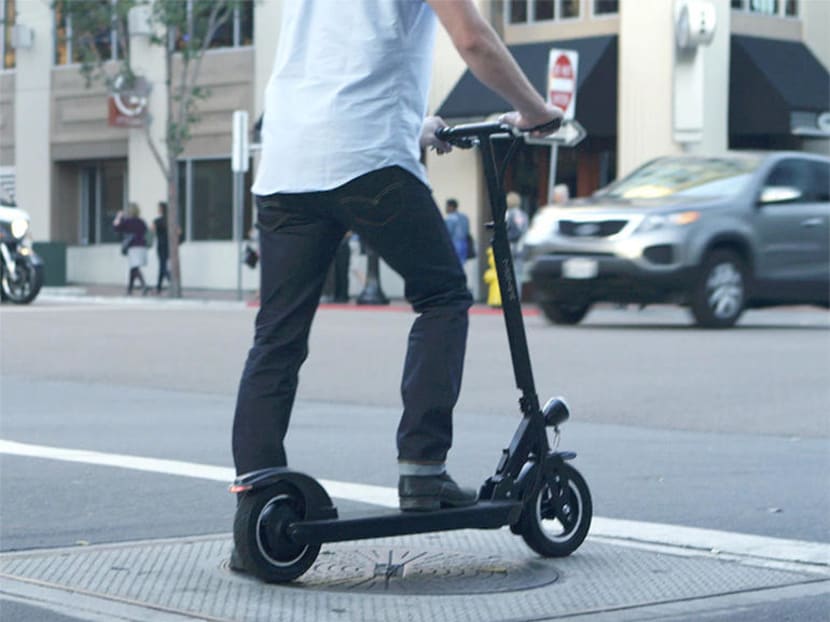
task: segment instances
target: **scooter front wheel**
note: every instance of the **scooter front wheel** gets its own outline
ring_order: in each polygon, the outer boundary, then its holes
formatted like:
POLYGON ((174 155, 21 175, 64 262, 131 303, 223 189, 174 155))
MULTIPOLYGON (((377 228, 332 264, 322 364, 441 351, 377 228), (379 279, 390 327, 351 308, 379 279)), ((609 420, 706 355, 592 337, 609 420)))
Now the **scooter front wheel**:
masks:
POLYGON ((563 462, 555 471, 546 477, 540 489, 532 498, 527 500, 523 509, 518 530, 529 547, 544 557, 563 557, 571 554, 582 544, 589 530, 592 516, 592 503, 589 489, 584 479, 576 469, 563 462))
POLYGON ((320 545, 303 545, 293 542, 288 536, 286 531, 289 524, 304 519, 308 515, 305 498, 297 488, 286 482, 278 482, 269 486, 241 494, 234 521, 234 542, 239 559, 246 570, 263 581, 271 583, 280 583, 292 581, 306 572, 314 562, 320 550, 320 545))

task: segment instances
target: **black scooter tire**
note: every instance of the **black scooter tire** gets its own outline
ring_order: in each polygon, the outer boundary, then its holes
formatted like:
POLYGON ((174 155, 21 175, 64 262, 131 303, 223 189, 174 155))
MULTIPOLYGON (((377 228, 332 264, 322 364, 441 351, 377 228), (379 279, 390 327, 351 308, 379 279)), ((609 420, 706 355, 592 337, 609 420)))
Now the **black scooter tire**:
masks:
POLYGON ((592 500, 587 484, 579 472, 568 464, 564 463, 557 468, 550 481, 545 481, 537 493, 526 501, 517 529, 528 546, 542 557, 564 557, 570 555, 581 545, 588 533, 592 517, 592 500), (554 495, 561 493, 560 503, 565 509, 565 516, 554 517, 553 501, 554 495), (544 521, 551 521, 555 519, 559 526, 554 532, 548 529, 544 521))
POLYGON ((306 500, 297 488, 285 482, 278 482, 262 489, 241 494, 234 521, 234 542, 239 560, 246 571, 265 582, 272 583, 284 583, 292 581, 304 574, 313 564, 320 550, 320 545, 299 545, 291 541, 285 531, 289 523, 297 521, 307 517, 306 500))

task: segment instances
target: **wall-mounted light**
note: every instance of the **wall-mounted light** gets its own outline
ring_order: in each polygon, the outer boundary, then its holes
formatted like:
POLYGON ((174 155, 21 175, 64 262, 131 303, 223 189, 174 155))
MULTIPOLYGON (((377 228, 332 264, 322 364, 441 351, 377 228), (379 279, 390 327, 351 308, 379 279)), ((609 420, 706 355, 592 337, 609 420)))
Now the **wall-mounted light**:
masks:
POLYGON ((691 50, 701 45, 707 45, 711 43, 714 37, 716 28, 716 11, 714 5, 704 0, 687 0, 679 5, 677 12, 675 27, 675 35, 677 46, 682 49, 691 50))

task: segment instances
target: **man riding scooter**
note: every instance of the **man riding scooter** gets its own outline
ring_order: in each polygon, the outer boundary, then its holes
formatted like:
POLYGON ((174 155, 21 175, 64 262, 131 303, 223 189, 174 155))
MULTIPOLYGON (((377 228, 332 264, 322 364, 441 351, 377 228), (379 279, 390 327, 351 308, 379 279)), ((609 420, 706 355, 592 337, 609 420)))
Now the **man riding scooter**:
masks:
POLYGON ((257 197, 262 265, 261 303, 254 339, 240 383, 233 430, 233 454, 238 474, 287 464, 283 444, 298 383, 298 370, 308 354, 308 336, 327 269, 346 229, 358 232, 404 280, 406 297, 418 315, 410 332, 402 382, 403 413, 397 433, 400 507, 406 511, 425 511, 474 504, 476 492, 458 486, 446 472, 445 463, 452 439, 452 414, 460 389, 471 299, 462 268, 430 192, 420 158, 421 149, 431 147, 444 154, 451 146, 434 136, 444 123, 435 116, 424 121, 437 18, 474 74, 516 108, 502 120, 521 129, 543 126, 561 118, 562 112, 544 102, 471 0, 355 0, 348 3, 317 0, 286 2, 274 69, 266 91, 262 157, 253 190, 257 197))

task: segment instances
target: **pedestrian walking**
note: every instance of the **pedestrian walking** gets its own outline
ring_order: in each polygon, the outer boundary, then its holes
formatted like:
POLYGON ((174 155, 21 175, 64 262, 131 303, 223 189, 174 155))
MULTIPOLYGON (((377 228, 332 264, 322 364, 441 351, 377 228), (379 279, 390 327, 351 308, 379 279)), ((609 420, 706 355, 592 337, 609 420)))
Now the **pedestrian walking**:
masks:
POLYGON ((522 285, 524 281, 524 236, 527 231, 529 224, 528 216, 521 207, 521 196, 515 192, 509 192, 506 198, 507 210, 505 215, 507 235, 510 247, 517 290, 521 298, 522 285))
POLYGON ((452 442, 452 414, 461 386, 471 296, 457 251, 432 197, 420 158, 422 149, 431 148, 446 154, 452 146, 436 138, 435 131, 446 124, 437 117, 422 118, 427 106, 437 17, 473 73, 517 109, 503 116, 502 121, 521 128, 540 128, 563 116, 560 110, 547 104, 528 81, 489 23, 479 13, 474 0, 351 0, 345 3, 304 0, 284 3, 275 64, 265 94, 261 157, 253 189, 257 203, 261 253, 261 304, 256 321, 255 336, 240 382, 233 428, 233 454, 237 474, 288 464, 284 443, 298 382, 298 370, 307 356, 309 332, 329 265, 347 229, 355 231, 404 279, 406 296, 417 315, 411 328, 401 384, 403 411, 397 434, 400 508, 413 511, 474 504, 477 491, 459 487, 446 472, 445 461, 452 442))
POLYGON ((552 204, 561 205, 567 203, 570 197, 569 187, 565 184, 558 184, 554 186, 552 194, 552 204))
POLYGON ((469 251, 468 247, 470 234, 469 220, 466 215, 458 211, 458 200, 451 198, 446 201, 445 208, 445 223, 457 255, 462 266, 468 260, 469 251))
POLYGON ((158 276, 156 290, 157 293, 161 293, 164 278, 167 278, 168 283, 171 279, 168 262, 169 262, 169 257, 167 211, 168 207, 166 202, 162 201, 158 203, 158 216, 153 220, 152 227, 156 240, 156 247, 158 262, 158 276))
POLYGON ((149 290, 141 270, 147 263, 147 247, 146 243, 148 227, 140 217, 140 209, 136 203, 130 202, 125 215, 123 210, 118 212, 113 222, 113 229, 122 235, 121 249, 127 260, 129 269, 127 289, 127 295, 131 295, 136 279, 142 288, 142 294, 146 295, 149 290))

